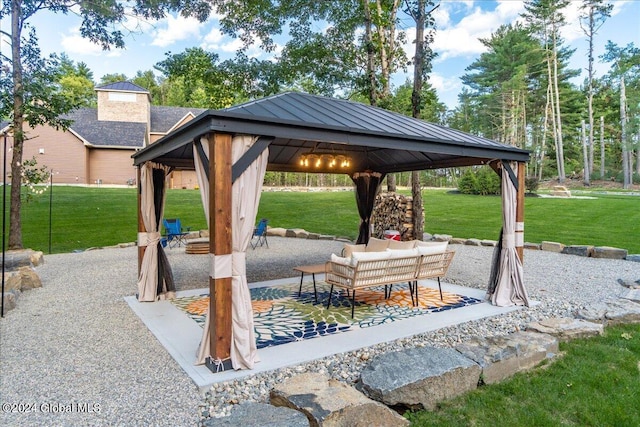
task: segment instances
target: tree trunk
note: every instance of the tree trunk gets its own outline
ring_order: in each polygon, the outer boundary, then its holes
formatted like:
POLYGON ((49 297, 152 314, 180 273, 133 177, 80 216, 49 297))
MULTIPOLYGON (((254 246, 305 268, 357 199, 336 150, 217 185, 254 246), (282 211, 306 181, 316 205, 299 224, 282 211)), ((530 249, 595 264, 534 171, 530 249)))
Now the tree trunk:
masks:
POLYGON ((13 151, 11 163, 10 221, 9 238, 9 249, 19 249, 23 248, 21 222, 21 180, 24 134, 23 129, 24 125, 23 108, 24 99, 23 90, 23 73, 20 52, 21 54, 22 0, 13 0, 11 5, 12 9, 11 26, 12 37, 13 85, 13 99, 14 103, 13 110, 13 151))
POLYGON ((626 115, 626 90, 624 76, 621 76, 620 85, 620 109, 621 131, 622 160, 623 164, 623 188, 626 189, 630 188, 631 182, 630 177, 629 156, 629 152, 627 144, 626 125, 627 120, 626 115))
POLYGON ((640 129, 639 129, 636 135, 636 144, 638 145, 636 151, 636 174, 640 176, 640 129))
POLYGON ((424 229, 423 208, 423 204, 420 181, 420 171, 412 171, 411 175, 412 181, 413 212, 413 222, 414 238, 418 240, 423 240, 424 229))
POLYGON ((541 145, 540 163, 539 167, 538 176, 538 180, 542 182, 543 164, 545 156, 546 146, 546 141, 548 130, 549 115, 550 101, 551 97, 550 96, 551 87, 549 85, 547 88, 547 98, 545 107, 545 111, 543 125, 543 129, 541 145))
POLYGON ((375 106, 377 105, 377 88, 375 73, 375 53, 372 32, 372 24, 371 12, 368 0, 362 0, 365 18, 365 38, 367 58, 367 74, 369 85, 368 94, 370 105, 375 106))
POLYGON ((600 179, 604 179, 605 177, 605 150, 604 127, 604 117, 600 115, 600 163, 600 179))
MULTIPOLYGON (((420 118, 422 107, 422 91, 424 75, 425 59, 424 53, 425 45, 425 24, 426 14, 425 10, 426 4, 426 0, 418 0, 417 7, 413 15, 416 25, 416 33, 414 63, 414 78, 412 94, 412 114, 414 118, 420 118)), ((413 221, 414 239, 423 240, 424 229, 423 210, 423 204, 420 181, 420 175, 419 171, 412 171, 411 176, 413 204, 413 221)))
POLYGON ((557 31, 554 27, 553 38, 553 53, 552 57, 553 61, 553 80, 555 100, 556 118, 557 124, 556 128, 557 132, 558 150, 557 157, 558 155, 558 163, 560 168, 559 173, 559 182, 563 183, 566 177, 564 165, 563 140, 562 129, 562 118, 561 114, 559 93, 558 78, 558 68, 557 45, 557 31))
POLYGON ((387 191, 390 192, 395 192, 396 190, 396 179, 395 174, 391 173, 386 176, 387 182, 387 191))
POLYGON ((558 137, 559 133, 557 127, 558 123, 556 119, 557 114, 554 99, 554 93, 553 76, 551 59, 549 56, 547 60, 548 75, 549 79, 547 92, 548 102, 551 108, 551 114, 552 128, 554 139, 554 143, 556 154, 556 159, 558 178, 561 183, 564 182, 562 151, 558 137))
POLYGON ((594 73, 593 68, 594 57, 593 56, 594 47, 595 23, 594 10, 592 6, 589 11, 589 42, 588 65, 588 104, 589 126, 589 139, 588 143, 589 151, 589 170, 592 174, 594 166, 594 134, 593 130, 594 126, 593 107, 593 77, 594 73))
POLYGON ((582 120, 582 132, 583 158, 583 165, 584 169, 583 178, 583 182, 585 186, 590 186, 590 176, 589 157, 588 142, 586 136, 586 125, 584 120, 582 120))
MULTIPOLYGON (((378 35, 380 40, 380 55, 382 82, 382 90, 381 97, 385 98, 391 95, 391 84, 390 86, 392 68, 395 52, 395 33, 397 12, 399 4, 399 0, 393 0, 390 12, 390 16, 388 19, 389 27, 387 28, 379 24, 377 26, 378 35)), ((378 18, 380 22, 386 21, 383 16, 384 12, 382 7, 381 0, 376 0, 378 18)))

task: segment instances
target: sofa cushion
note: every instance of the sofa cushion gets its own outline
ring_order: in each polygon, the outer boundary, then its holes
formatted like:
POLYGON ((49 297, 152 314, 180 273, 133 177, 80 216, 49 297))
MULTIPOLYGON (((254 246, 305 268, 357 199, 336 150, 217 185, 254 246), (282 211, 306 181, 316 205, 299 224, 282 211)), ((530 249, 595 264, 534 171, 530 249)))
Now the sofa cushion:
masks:
POLYGON ((356 266, 359 261, 386 260, 390 258, 390 252, 385 250, 386 251, 374 252, 353 252, 351 259, 351 265, 356 266))
POLYGON ((350 258, 352 253, 355 252, 365 252, 366 248, 366 244, 345 244, 343 249, 343 253, 344 257, 349 258, 350 258))
POLYGON ((389 240, 383 239, 379 239, 371 237, 369 241, 366 246, 366 252, 380 252, 384 251, 388 248, 389 240))
POLYGON ((417 242, 417 249, 420 255, 430 255, 435 254, 442 253, 446 252, 448 246, 448 242, 417 242))
POLYGON ((388 249, 395 250, 402 250, 411 249, 415 248, 416 242, 415 240, 407 241, 401 241, 389 240, 388 247, 388 249))
POLYGON ((351 262, 351 258, 349 257, 341 257, 337 255, 333 254, 331 256, 331 262, 342 265, 349 265, 351 262))
POLYGON ((387 249, 387 253, 388 251, 390 255, 390 258, 399 258, 414 257, 419 255, 418 249, 416 248, 412 248, 414 249, 387 249))

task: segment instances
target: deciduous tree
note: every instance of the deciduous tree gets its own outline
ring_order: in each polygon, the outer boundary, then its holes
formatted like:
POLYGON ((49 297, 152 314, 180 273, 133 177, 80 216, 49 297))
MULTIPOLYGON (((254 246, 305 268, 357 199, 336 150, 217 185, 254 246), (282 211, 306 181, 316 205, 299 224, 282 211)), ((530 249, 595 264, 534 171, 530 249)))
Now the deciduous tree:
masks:
POLYGON ((0 5, 0 20, 7 15, 11 19, 11 31, 7 34, 11 41, 11 58, 3 58, 3 64, 8 63, 11 70, 11 78, 2 80, 3 103, 0 108, 12 110, 4 117, 11 117, 13 138, 11 169, 12 179, 10 217, 9 248, 22 249, 21 221, 21 203, 20 196, 23 146, 25 135, 24 128, 25 122, 30 126, 45 124, 61 127, 68 126, 68 122, 59 119, 59 115, 68 109, 68 104, 59 104, 56 91, 52 89, 50 78, 31 66, 35 63, 44 64, 37 45, 35 32, 32 27, 25 44, 23 44, 23 30, 28 28, 28 21, 35 15, 42 11, 66 14, 77 14, 80 20, 80 34, 93 42, 100 44, 105 49, 124 46, 124 33, 118 24, 132 15, 150 19, 161 19, 169 10, 180 10, 184 16, 194 16, 202 20, 207 18, 211 10, 211 4, 206 0, 159 0, 151 2, 137 1, 95 0, 91 1, 59 0, 7 0, 0 5), (25 77, 25 72, 33 71, 35 79, 25 77))

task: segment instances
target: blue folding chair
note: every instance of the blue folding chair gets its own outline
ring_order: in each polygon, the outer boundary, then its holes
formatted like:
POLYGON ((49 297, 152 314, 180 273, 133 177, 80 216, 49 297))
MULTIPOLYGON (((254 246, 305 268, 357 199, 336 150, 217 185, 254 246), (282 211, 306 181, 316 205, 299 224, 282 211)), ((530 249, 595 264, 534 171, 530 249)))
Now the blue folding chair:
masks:
POLYGON ((166 242, 170 249, 177 246, 186 245, 186 236, 189 234, 191 227, 182 228, 181 224, 180 219, 163 219, 163 223, 165 228, 166 235, 165 233, 166 242))
POLYGON ((264 218, 259 221, 258 225, 254 229, 254 231, 251 242, 250 242, 253 249, 254 249, 258 246, 263 246, 265 243, 269 248, 267 238, 267 228, 268 220, 264 218))

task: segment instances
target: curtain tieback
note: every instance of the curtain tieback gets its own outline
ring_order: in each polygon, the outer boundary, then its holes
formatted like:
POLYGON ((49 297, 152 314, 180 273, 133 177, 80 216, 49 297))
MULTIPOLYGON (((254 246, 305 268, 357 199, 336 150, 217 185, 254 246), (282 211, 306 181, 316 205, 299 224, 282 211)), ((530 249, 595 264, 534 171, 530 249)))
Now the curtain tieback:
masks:
POLYGON ((502 246, 505 248, 515 248, 515 234, 511 233, 507 234, 503 234, 502 241, 502 246))
POLYGON ((160 240, 161 236, 159 232, 139 232, 137 242, 138 240, 138 246, 141 247, 154 246, 158 244, 160 240))

